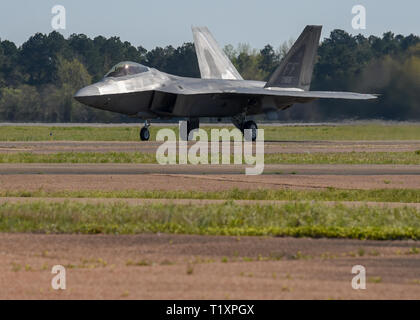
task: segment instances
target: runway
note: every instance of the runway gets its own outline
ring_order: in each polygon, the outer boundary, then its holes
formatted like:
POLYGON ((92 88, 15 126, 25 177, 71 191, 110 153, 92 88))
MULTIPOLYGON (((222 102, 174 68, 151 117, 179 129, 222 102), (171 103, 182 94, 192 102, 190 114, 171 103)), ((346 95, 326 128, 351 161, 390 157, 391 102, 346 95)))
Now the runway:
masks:
POLYGON ((418 254, 409 254, 411 248, 417 244, 410 241, 381 241, 338 239, 320 239, 280 237, 242 237, 153 234, 125 235, 96 235, 62 234, 57 235, 0 233, 0 288, 0 299, 20 298, 25 299, 175 299, 418 299, 420 295, 420 271, 418 254), (68 289, 61 291, 51 290, 51 267, 57 263, 66 267, 68 289), (363 265, 366 270, 366 290, 352 290, 351 281, 354 276, 351 272, 354 265, 363 265))
MULTIPOLYGON (((130 175, 153 174, 175 174, 183 175, 187 174, 202 175, 244 175, 246 169, 254 166, 248 165, 172 165, 148 164, 67 164, 48 163, 44 164, 24 163, 18 164, 0 164, 0 175, 21 174, 44 174, 65 175, 69 174, 110 175, 130 175)), ((420 166, 416 165, 331 165, 327 164, 313 165, 296 165, 270 164, 264 166, 264 175, 290 175, 341 175, 345 176, 366 175, 420 175, 420 166)))
MULTIPOLYGON (((264 148, 264 152, 268 154, 273 153, 292 153, 347 152, 411 152, 420 150, 420 140, 396 140, 382 141, 377 141, 265 141, 264 148)), ((155 153, 157 149, 162 143, 154 141, 143 142, 121 141, 35 141, 28 142, 24 141, 0 141, 0 153, 15 153, 20 152, 43 153, 70 152, 136 152, 155 153)), ((188 142, 189 147, 196 142, 188 142)))
MULTIPOLYGON (((404 298, 417 299, 420 295, 420 245, 414 240, 380 241, 323 238, 237 237, 200 235, 154 234, 119 235, 101 234, 97 235, 16 233, 0 233, 0 286, 5 289, 0 294, 0 298, 77 298, 190 299, 301 299, 404 298), (49 289, 51 278, 51 267, 56 264, 65 265, 72 288, 60 295, 49 289), (364 265, 367 271, 367 290, 355 290, 351 289, 352 269, 353 265, 364 265)), ((238 190, 291 190, 367 189, 420 189, 420 165, 383 165, 275 164, 265 165, 263 175, 245 176, 246 165, 175 165, 141 164, 2 163, 0 169, 0 203, 7 212, 7 206, 19 203, 24 207, 34 202, 61 203, 78 203, 97 205, 123 202, 130 206, 157 205, 182 206, 187 213, 189 206, 208 206, 222 204, 228 201, 215 199, 119 198, 106 198, 101 192, 142 191, 169 191, 214 192, 238 190), (78 192, 93 191, 99 196, 78 199, 76 193, 67 197, 56 194, 61 191, 78 192), (23 193, 32 191, 38 194, 30 198, 23 193)), ((401 141, 269 141, 265 143, 265 153, 368 152, 413 152, 420 149, 420 140, 401 141)), ((43 141, 39 142, 0 142, 0 153, 115 152, 141 152, 154 153, 160 142, 117 142, 43 141)), ((400 208, 408 207, 412 210, 420 210, 420 202, 405 203, 392 199, 396 202, 352 201, 339 201, 340 205, 354 207, 366 206, 381 210, 385 208, 397 213, 400 208)), ((264 200, 229 200, 238 205, 280 206, 300 201, 264 200)), ((321 200, 317 204, 333 207, 338 202, 321 200)))

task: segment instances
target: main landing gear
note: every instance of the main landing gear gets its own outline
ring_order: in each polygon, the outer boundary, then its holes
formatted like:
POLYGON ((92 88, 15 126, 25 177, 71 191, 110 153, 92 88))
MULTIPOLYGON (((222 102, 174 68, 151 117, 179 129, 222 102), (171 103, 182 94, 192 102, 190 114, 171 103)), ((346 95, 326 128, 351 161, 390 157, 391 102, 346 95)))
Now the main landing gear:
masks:
POLYGON ((246 121, 245 115, 241 114, 236 116, 232 117, 232 123, 241 131, 244 136, 245 140, 250 141, 256 141, 257 138, 258 128, 257 124, 252 120, 250 120, 246 121))
POLYGON ((199 118, 190 118, 186 121, 187 123, 187 129, 185 133, 185 129, 181 128, 180 139, 184 141, 188 141, 188 139, 190 132, 194 130, 199 128, 199 118))
POLYGON ((246 140, 251 141, 256 141, 257 138, 258 128, 257 124, 254 121, 250 120, 244 123, 242 132, 246 140), (250 132, 244 130, 251 130, 250 132))
POLYGON ((150 138, 150 130, 149 132, 150 122, 147 120, 146 120, 143 128, 141 128, 140 133, 140 137, 141 141, 148 141, 150 138))

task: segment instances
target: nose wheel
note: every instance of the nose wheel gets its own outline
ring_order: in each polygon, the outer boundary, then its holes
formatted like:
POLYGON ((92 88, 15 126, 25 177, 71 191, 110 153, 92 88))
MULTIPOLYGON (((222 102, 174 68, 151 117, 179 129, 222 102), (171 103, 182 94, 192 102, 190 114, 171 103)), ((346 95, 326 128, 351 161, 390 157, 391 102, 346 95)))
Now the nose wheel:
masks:
POLYGON ((140 140, 143 141, 148 141, 150 138, 150 130, 149 132, 150 123, 147 121, 146 121, 144 126, 140 131, 140 140))

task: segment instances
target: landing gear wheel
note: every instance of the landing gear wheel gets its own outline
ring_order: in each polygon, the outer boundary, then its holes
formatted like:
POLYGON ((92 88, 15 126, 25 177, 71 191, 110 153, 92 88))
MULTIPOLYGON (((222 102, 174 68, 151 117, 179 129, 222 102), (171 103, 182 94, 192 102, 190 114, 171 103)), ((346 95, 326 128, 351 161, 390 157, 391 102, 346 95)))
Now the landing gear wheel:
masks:
POLYGON ((143 127, 140 131, 140 139, 143 141, 148 141, 150 138, 150 132, 148 128, 147 127, 143 127))
POLYGON ((199 118, 188 118, 190 119, 186 121, 186 132, 181 132, 180 139, 183 141, 188 141, 189 139, 188 140, 190 133, 194 130, 199 129, 199 118))
POLYGON ((257 133, 258 127, 256 123, 254 121, 250 120, 248 121, 246 121, 243 126, 243 132, 245 140, 250 141, 256 141, 257 137, 257 133), (251 130, 251 132, 246 132, 247 128, 249 130, 251 130))

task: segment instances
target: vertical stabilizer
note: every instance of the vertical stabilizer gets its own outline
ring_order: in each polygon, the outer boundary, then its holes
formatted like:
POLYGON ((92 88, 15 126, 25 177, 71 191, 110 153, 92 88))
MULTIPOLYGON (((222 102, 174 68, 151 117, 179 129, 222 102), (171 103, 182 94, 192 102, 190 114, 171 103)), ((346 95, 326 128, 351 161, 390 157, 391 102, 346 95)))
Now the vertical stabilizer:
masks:
POLYGON ((298 89, 309 90, 314 66, 317 50, 318 49, 322 26, 306 26, 304 30, 287 54, 278 67, 271 76, 265 87, 300 88, 298 89))
POLYGON ((200 70, 201 78, 206 79, 236 79, 241 80, 243 79, 226 55, 221 49, 214 38, 209 31, 207 27, 192 27, 192 30, 194 39, 194 43, 200 70))

